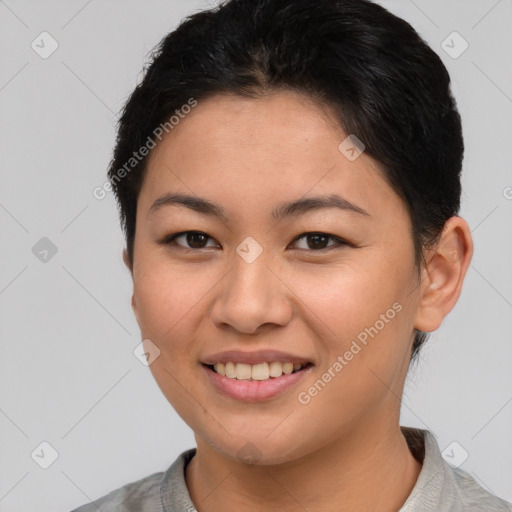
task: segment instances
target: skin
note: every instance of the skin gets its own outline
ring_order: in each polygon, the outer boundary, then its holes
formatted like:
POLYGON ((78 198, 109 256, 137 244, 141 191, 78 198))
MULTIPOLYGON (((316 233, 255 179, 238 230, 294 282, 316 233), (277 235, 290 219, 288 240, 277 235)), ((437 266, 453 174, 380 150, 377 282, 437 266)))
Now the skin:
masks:
POLYGON ((402 506, 415 484, 422 466, 410 452, 399 427, 400 404, 415 328, 428 332, 436 330, 458 300, 473 249, 468 223, 456 216, 448 220, 438 246, 425 252, 427 264, 419 269, 415 266, 410 219, 402 201, 384 179, 375 161, 364 153, 352 162, 337 149, 346 136, 330 110, 292 92, 279 92, 253 100, 223 94, 201 102, 152 151, 138 202, 133 269, 123 255, 133 277, 132 306, 144 339, 150 339, 161 352, 149 367, 164 395, 194 432, 198 451, 186 469, 186 484, 198 512, 291 510, 340 511, 396 511, 402 506), (208 381, 200 362, 206 355, 228 349, 252 351, 269 348, 297 354, 314 363, 312 370, 295 387, 272 399, 258 403, 241 402, 219 394, 208 381), (372 326, 397 301, 403 308, 306 406, 297 399, 298 392, 307 391, 366 328, 372 326), (367 211, 368 215, 328 207, 277 221, 270 212, 283 201, 335 193, 367 211), (227 221, 174 205, 148 212, 155 199, 172 191, 206 198, 227 210, 227 221), (252 236, 264 250, 254 262, 248 264, 235 250, 247 236, 252 236), (210 238, 188 241, 185 236, 168 245, 158 243, 168 235, 190 230, 206 233, 210 238), (350 245, 338 245, 335 238, 318 241, 296 237, 314 231, 345 239, 350 245), (256 464, 246 464, 242 459, 249 442, 257 456, 256 464))

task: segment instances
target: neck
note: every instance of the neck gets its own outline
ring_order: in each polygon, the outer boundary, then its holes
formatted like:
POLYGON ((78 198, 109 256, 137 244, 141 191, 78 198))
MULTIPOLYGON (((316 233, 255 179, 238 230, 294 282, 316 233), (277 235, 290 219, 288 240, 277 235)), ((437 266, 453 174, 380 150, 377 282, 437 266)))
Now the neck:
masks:
POLYGON ((186 481, 193 502, 199 512, 246 512, 313 510, 317 512, 336 512, 354 510, 393 512, 399 510, 413 489, 422 467, 411 453, 397 423, 392 426, 372 421, 372 427, 354 429, 342 438, 327 444, 320 449, 299 459, 281 465, 259 465, 249 466, 220 454, 207 443, 198 438, 197 453, 186 468, 186 481))

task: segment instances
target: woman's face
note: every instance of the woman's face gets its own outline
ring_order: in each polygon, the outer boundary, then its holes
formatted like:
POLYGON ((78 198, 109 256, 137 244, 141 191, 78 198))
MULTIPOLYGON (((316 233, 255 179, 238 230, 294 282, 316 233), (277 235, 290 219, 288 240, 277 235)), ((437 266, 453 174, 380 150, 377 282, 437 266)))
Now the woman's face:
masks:
POLYGON ((369 433, 390 428, 398 422, 400 397, 409 362, 418 298, 417 277, 409 217, 402 201, 382 177, 370 156, 340 145, 346 138, 332 114, 293 92, 281 92, 256 100, 224 95, 200 102, 153 150, 138 201, 133 274, 133 306, 147 350, 156 357, 149 367, 166 398, 195 432, 198 445, 207 443, 225 455, 267 463, 279 463, 305 456, 347 438, 357 430, 369 433), (308 199, 338 197, 338 206, 324 207, 311 200, 287 209, 286 204, 308 199), (224 371, 242 378, 221 376, 206 365, 216 362, 229 363, 224 371), (198 198, 185 204, 169 201, 171 193, 198 198), (288 376, 289 363, 302 364, 302 369, 288 376), (172 241, 170 235, 191 231, 200 233, 178 236, 172 241))

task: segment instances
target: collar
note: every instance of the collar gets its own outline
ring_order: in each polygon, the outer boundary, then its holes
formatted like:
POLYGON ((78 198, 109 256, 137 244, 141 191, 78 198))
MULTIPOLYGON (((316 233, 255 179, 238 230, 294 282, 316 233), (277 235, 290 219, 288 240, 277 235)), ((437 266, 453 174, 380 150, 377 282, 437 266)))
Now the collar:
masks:
MULTIPOLYGON (((427 430, 401 426, 400 428, 414 457, 423 465, 416 483, 411 493, 399 512, 408 512, 423 510, 426 505, 434 510, 442 504, 444 495, 447 491, 446 486, 449 465, 443 459, 436 440, 432 433, 427 430)), ((160 484, 160 495, 163 512, 198 512, 191 500, 185 480, 185 470, 187 465, 196 453, 196 447, 181 453, 175 461, 164 474, 160 484)))

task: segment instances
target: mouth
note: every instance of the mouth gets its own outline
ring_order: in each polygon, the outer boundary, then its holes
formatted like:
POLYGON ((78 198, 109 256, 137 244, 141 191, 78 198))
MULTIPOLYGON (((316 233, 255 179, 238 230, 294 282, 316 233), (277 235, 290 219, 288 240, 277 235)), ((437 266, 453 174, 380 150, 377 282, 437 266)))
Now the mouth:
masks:
POLYGON ((286 395, 302 381, 313 369, 315 365, 311 362, 291 357, 295 361, 291 361, 283 354, 267 354, 264 359, 261 354, 242 354, 238 352, 224 355, 208 361, 200 363, 213 390, 221 395, 240 402, 253 403, 266 401, 286 395), (233 358, 239 361, 229 360, 233 358))
POLYGON ((241 363, 236 363, 231 361, 209 364, 203 363, 204 366, 213 372, 223 377, 230 379, 248 381, 266 381, 279 378, 285 375, 291 375, 305 370, 313 365, 309 362, 305 362, 299 363, 274 361, 255 364, 241 363))

